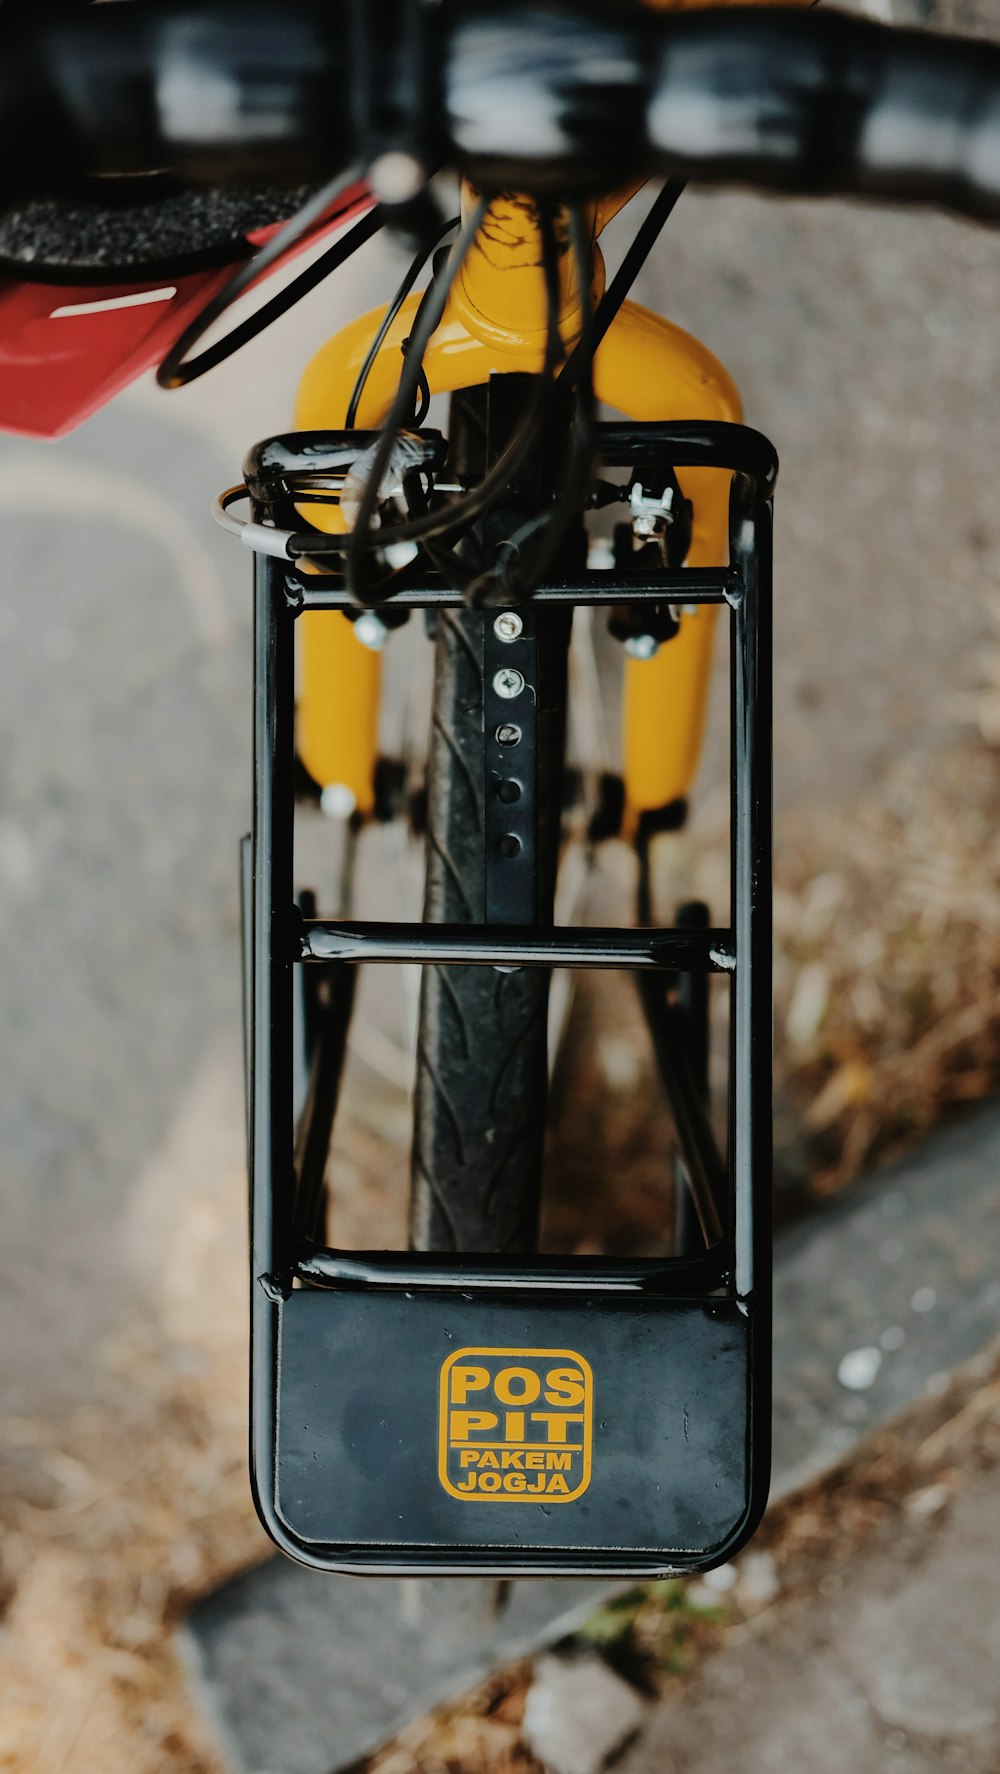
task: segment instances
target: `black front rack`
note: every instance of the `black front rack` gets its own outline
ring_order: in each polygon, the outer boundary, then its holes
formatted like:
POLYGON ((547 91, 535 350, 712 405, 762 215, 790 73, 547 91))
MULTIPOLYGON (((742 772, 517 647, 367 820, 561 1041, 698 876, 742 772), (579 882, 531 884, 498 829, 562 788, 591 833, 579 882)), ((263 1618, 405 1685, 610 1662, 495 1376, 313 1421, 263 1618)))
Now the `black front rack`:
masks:
MULTIPOLYGON (((244 925, 252 1239, 252 1463, 257 1504, 268 1532, 291 1556, 320 1569, 373 1573, 658 1573, 704 1567, 728 1557, 753 1531, 766 1499, 769 1453, 771 1106, 771 502, 777 464, 767 440, 740 425, 600 425, 599 454, 609 465, 658 460, 731 472, 729 565, 654 573, 590 572, 538 588, 534 602, 575 604, 716 603, 731 616, 731 927, 619 930, 342 922, 302 915, 293 880, 294 768, 294 625, 299 613, 350 607, 343 582, 258 553, 255 564, 254 823, 244 849, 244 925), (352 1253, 323 1248, 318 1211, 357 965, 361 962, 628 969, 648 975, 647 1012, 666 999, 657 986, 671 975, 725 974, 731 987, 728 1157, 716 1156, 703 1110, 676 1119, 707 1248, 689 1256, 633 1262, 352 1253), (607 1428, 607 1457, 588 1444, 583 1517, 546 1506, 511 1510, 542 1483, 517 1471, 482 1484, 472 1513, 433 1420, 456 1338, 495 1371, 494 1355, 564 1353, 589 1374, 600 1357, 633 1394, 634 1420, 607 1428), (296 1129, 293 1069, 294 973, 304 963, 330 970, 312 1089, 296 1129), (657 1449, 641 1457, 648 1405, 657 1449), (582 1314, 595 1358, 577 1355, 582 1314), (600 1459, 618 1478, 601 1491, 600 1459), (674 1476, 664 1483, 664 1449, 670 1444, 674 1476)), ((461 596, 431 577, 397 591, 391 602, 411 609, 462 605, 461 596)))

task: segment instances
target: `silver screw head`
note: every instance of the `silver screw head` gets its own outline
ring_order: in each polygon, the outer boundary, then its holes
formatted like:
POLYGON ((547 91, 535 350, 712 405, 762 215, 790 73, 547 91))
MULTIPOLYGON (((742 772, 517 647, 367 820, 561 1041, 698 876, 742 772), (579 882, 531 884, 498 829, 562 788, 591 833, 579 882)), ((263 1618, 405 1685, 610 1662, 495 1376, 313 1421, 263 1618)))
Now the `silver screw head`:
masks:
POLYGON ((493 688, 497 695, 504 699, 510 700, 519 696, 524 688, 525 681, 521 673, 512 667, 500 669, 493 677, 493 688))
POLYGON ((494 635, 503 642, 512 642, 519 638, 523 630, 523 621, 515 611, 506 611, 498 614, 494 622, 494 635))

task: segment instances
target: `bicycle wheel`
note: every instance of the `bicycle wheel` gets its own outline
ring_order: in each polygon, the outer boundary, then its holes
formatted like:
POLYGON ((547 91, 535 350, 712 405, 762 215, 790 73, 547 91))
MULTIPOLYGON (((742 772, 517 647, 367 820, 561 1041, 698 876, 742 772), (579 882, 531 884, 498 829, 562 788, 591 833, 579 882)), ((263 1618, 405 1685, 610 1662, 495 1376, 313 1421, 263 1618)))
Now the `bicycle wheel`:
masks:
MULTIPOLYGON (((413 1247, 425 1251, 499 1253, 530 1250, 536 1242, 547 1089, 547 1015, 549 976, 545 970, 434 966, 423 969, 417 1048, 410 1234, 413 1247)), ((439 611, 429 757, 425 921, 457 924, 487 922, 486 890, 485 647, 496 612, 439 611)), ((561 817, 569 618, 563 610, 539 607, 533 614, 537 625, 537 684, 534 792, 536 797, 534 923, 551 923, 561 817)), ((457 475, 481 476, 502 446, 503 432, 496 422, 497 382, 524 384, 525 377, 495 377, 490 389, 464 390, 451 399, 450 460, 457 475)), ((479 543, 511 531, 497 511, 480 532, 479 543)), ((524 514, 524 475, 514 498, 518 519, 524 514)), ((535 466, 534 494, 545 485, 535 466)))

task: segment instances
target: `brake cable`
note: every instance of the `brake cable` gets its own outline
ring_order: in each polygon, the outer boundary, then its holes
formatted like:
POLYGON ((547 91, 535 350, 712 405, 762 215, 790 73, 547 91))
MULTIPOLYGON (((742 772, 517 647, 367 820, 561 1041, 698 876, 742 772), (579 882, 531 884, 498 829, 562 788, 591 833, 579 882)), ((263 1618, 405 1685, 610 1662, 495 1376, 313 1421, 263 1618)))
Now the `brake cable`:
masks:
MULTIPOLYGON (((321 225, 336 220, 338 204, 359 188, 358 173, 354 171, 324 185, 215 293, 176 340, 157 370, 157 383, 166 390, 184 387, 234 354, 350 258, 357 249, 379 231, 387 219, 384 207, 377 204, 358 220, 348 235, 341 237, 282 290, 220 340, 191 359, 186 355, 209 329, 266 272, 321 225)), ((355 205, 351 202, 342 204, 344 214, 355 205)))

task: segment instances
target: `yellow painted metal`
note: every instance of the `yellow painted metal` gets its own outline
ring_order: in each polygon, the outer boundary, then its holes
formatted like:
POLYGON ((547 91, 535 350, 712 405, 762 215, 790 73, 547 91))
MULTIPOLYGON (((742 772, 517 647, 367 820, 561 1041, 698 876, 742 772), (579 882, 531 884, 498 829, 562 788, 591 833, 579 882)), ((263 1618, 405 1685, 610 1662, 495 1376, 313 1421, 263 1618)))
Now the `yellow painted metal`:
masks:
MULTIPOLYGON (((367 818, 374 810, 374 776, 377 754, 381 672, 381 655, 357 641, 352 624, 339 612, 302 614, 297 621, 298 669, 296 720, 296 748, 301 761, 321 789, 336 786, 350 790, 357 813, 367 818)), ((344 528, 338 507, 312 507, 313 512, 322 513, 325 528, 332 532, 344 528)), ((296 419, 300 427, 310 422, 301 417, 302 389, 296 419)), ((309 370, 301 388, 308 387, 309 370)))
MULTIPOLYGON (((545 302, 537 219, 530 203, 507 195, 491 204, 486 222, 464 265, 423 362, 429 385, 435 395, 486 382, 492 372, 537 371, 545 345, 545 302)), ((624 706, 624 767, 628 824, 633 828, 640 814, 688 795, 697 765, 707 702, 716 611, 704 608, 682 616, 680 633, 650 661, 627 661, 624 706)), ((302 638, 298 725, 300 754, 317 781, 348 783, 362 812, 370 811, 377 728, 378 658, 358 645, 346 621, 318 616, 299 619, 302 638)), ((597 398, 636 420, 737 420, 741 413, 739 395, 726 371, 705 347, 685 332, 633 303, 626 303, 595 355, 594 375, 597 398)), ((385 310, 380 308, 352 322, 321 348, 307 367, 299 392, 295 422, 302 428, 342 427, 357 374, 385 310)), ((726 559, 728 476, 718 471, 685 470, 679 478, 696 511, 690 565, 715 565, 726 559)), ((362 429, 380 424, 396 391, 402 361, 400 346, 411 330, 419 294, 405 301, 369 374, 356 419, 362 429)), ((579 327, 579 296, 569 254, 560 256, 562 303, 560 328, 569 346, 579 327)), ((341 527, 336 507, 303 507, 303 515, 324 529, 341 527)), ((607 200, 591 212, 594 239, 628 194, 607 200)), ((595 243, 593 296, 603 288, 603 263, 595 243)))
MULTIPOLYGON (((641 813, 655 811, 689 795, 698 764, 707 710, 717 607, 703 606, 682 614, 679 633, 650 660, 626 660, 623 705, 623 771, 626 795, 626 826, 632 831, 641 813)), ((598 398, 638 420, 740 420, 742 408, 735 384, 718 360, 690 334, 635 304, 626 303, 595 357, 595 388, 598 398)), ((728 474, 720 470, 686 469, 679 474, 683 492, 693 502, 694 520, 689 565, 713 566, 728 560, 728 474)))
MULTIPOLYGON (((534 201, 515 193, 504 193, 491 202, 487 215, 462 264, 450 301, 450 311, 473 337, 506 353, 543 352, 546 335, 546 292, 541 267, 541 238, 534 201)), ((560 295, 560 330, 568 343, 579 333, 580 296, 573 254, 569 251, 565 211, 556 213, 554 224, 557 248, 560 295)), ((604 290, 604 261, 596 242, 599 216, 602 226, 612 212, 605 203, 599 213, 595 205, 587 208, 592 260, 591 297, 596 302, 604 290)), ((463 218, 478 199, 478 194, 466 184, 462 194, 463 218)))
POLYGON ((374 808, 374 772, 377 750, 381 663, 380 654, 359 644, 349 620, 338 612, 299 616, 299 672, 295 744, 302 762, 321 787, 339 785, 351 790, 357 812, 367 818, 374 808))

